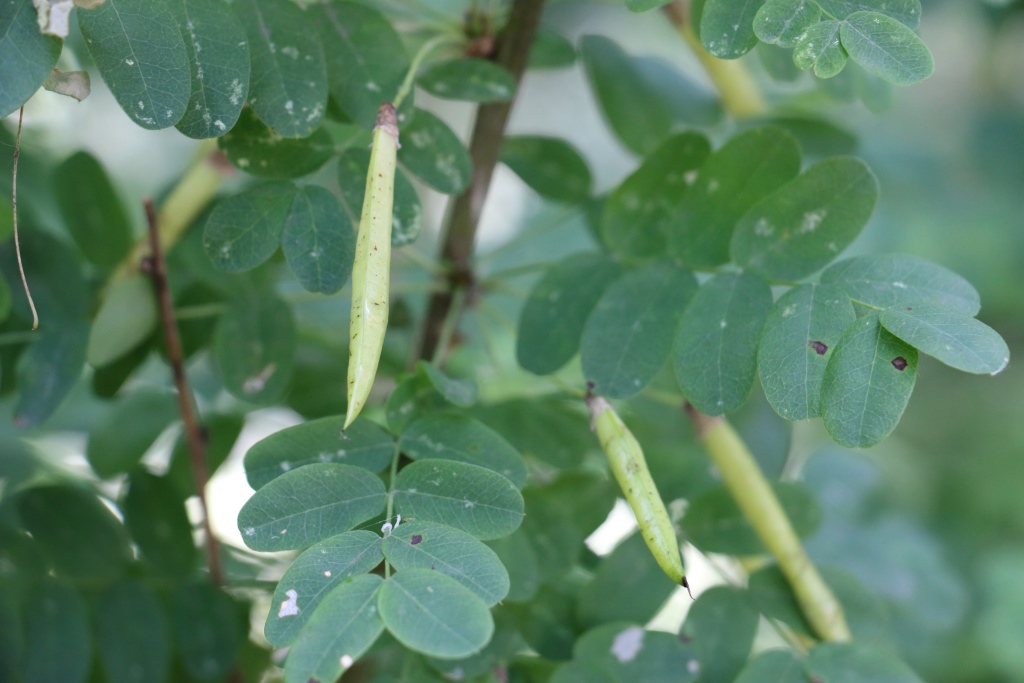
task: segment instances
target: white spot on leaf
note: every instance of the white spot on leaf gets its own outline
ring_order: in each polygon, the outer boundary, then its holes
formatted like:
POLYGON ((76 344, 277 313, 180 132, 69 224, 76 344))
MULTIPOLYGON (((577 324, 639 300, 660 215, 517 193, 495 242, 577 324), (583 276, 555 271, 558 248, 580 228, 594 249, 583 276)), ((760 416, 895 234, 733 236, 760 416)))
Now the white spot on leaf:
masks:
POLYGON ((610 649, 610 653, 621 663, 626 663, 634 660, 642 649, 645 631, 642 627, 636 626, 632 626, 621 632, 616 636, 610 649))
POLYGON ((297 600, 298 595, 296 590, 291 589, 286 592, 287 599, 282 602, 279 610, 278 617, 280 618, 297 615, 299 611, 297 600))

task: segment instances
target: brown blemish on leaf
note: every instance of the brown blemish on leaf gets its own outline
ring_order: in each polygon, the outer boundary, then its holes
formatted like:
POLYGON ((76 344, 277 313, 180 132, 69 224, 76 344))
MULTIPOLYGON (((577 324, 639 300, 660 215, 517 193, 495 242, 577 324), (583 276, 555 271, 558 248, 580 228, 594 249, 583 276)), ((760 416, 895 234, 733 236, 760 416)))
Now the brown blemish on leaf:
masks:
POLYGON ((811 341, 807 344, 819 355, 824 355, 828 350, 828 346, 820 341, 811 341))
POLYGON ((893 367, 900 371, 904 371, 908 364, 905 358, 898 356, 891 361, 893 367))
POLYGON ((410 540, 411 545, 415 545, 419 544, 422 540, 422 535, 418 534, 413 534, 410 540))

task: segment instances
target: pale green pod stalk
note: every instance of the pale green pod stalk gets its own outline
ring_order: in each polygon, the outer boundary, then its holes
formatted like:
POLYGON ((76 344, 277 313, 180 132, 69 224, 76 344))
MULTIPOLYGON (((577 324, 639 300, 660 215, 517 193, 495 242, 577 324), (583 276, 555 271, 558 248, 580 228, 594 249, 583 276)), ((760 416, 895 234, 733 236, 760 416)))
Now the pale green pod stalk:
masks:
POLYGON ((346 428, 352 423, 364 406, 374 381, 382 349, 388 320, 392 217, 396 160, 399 138, 395 108, 388 102, 379 108, 372 139, 372 147, 361 218, 359 224, 352 278, 352 302, 350 318, 350 354, 348 372, 346 428))
POLYGON ((659 565, 674 582, 689 588, 684 572, 680 550, 672 522, 649 471, 640 445, 607 400, 600 396, 589 394, 586 399, 591 418, 592 427, 596 432, 602 447, 608 458, 613 474, 633 511, 646 544, 659 565))

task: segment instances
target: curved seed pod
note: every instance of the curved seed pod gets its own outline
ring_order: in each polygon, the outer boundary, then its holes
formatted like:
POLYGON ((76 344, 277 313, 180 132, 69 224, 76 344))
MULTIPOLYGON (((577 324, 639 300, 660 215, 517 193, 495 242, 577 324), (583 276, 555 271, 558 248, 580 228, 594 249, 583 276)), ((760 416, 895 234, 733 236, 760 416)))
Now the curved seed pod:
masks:
POLYGON ((373 383, 382 349, 388 318, 391 234, 396 157, 399 144, 395 108, 389 103, 384 103, 379 109, 373 134, 371 154, 361 218, 358 231, 352 278, 352 303, 350 319, 350 356, 348 370, 348 401, 345 427, 352 423, 362 409, 373 383))
POLYGON ((680 551, 673 526, 660 495, 648 470, 640 445, 607 400, 600 396, 588 394, 586 400, 591 417, 591 423, 608 458, 612 471, 636 517, 641 532, 646 543, 659 565, 673 581, 689 589, 684 573, 680 551))

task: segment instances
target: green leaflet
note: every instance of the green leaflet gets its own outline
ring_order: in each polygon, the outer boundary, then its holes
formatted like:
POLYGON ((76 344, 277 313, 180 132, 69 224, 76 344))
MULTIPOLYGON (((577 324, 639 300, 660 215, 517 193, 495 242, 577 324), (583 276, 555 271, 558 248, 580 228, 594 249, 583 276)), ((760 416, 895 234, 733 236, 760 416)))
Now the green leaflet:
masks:
POLYGON ((125 523, 143 559, 156 574, 181 579, 189 576, 196 570, 196 559, 198 554, 192 532, 192 525, 187 515, 181 494, 169 476, 158 477, 138 467, 129 474, 127 493, 120 504, 125 523))
POLYGON ((893 307, 882 311, 879 316, 882 326, 897 337, 927 354, 956 369, 976 374, 999 374, 1009 362, 1009 348, 997 332, 983 323, 965 314, 935 305, 919 304, 914 306, 893 307))
POLYGON ((820 6, 813 0, 768 0, 758 11, 753 20, 753 29, 758 38, 765 43, 775 44, 785 48, 792 48, 798 43, 807 29, 818 22, 821 16, 820 6))
POLYGON ((550 28, 541 25, 538 29, 529 57, 528 65, 529 69, 550 69, 565 68, 571 66, 575 63, 577 55, 575 46, 561 35, 550 28))
POLYGON ((398 161, 410 172, 432 188, 445 194, 458 194, 468 187, 471 179, 472 167, 468 151, 459 138, 446 123, 429 111, 416 109, 412 121, 405 124, 401 130, 402 145, 398 152, 398 161))
POLYGON ((332 294, 340 290, 351 276, 356 248, 356 236, 354 228, 333 194, 325 188, 315 185, 308 185, 301 188, 296 195, 285 223, 281 238, 282 248, 289 267, 306 290, 326 294, 332 294))
POLYGON ((239 613, 234 600, 226 593, 207 583, 197 581, 180 586, 173 598, 172 627, 178 652, 185 669, 192 677, 201 681, 211 681, 221 679, 227 675, 235 664, 236 654, 244 639, 239 613))
POLYGON ((385 628, 377 609, 378 597, 384 579, 377 575, 361 575, 353 578, 331 591, 318 607, 304 627, 297 641, 290 649, 285 664, 285 683, 307 683, 311 681, 334 681, 370 648, 385 628))
POLYGON ((834 283, 840 286, 851 299, 879 308, 884 308, 930 304, 940 306, 974 316, 980 309, 980 298, 973 286, 962 277, 943 267, 915 256, 896 254, 855 257, 838 262, 824 271, 821 276, 821 283, 834 283))
POLYGON ((806 31, 796 45, 793 54, 793 61, 800 69, 807 70, 812 69, 817 77, 825 79, 831 78, 839 74, 846 65, 848 57, 840 41, 840 34, 843 24, 842 22, 826 20, 812 26, 806 31))
POLYGON ((777 301, 766 319, 758 346, 758 370, 766 398, 779 415, 790 420, 801 420, 819 416, 821 387, 825 369, 835 350, 835 346, 844 332, 856 319, 854 308, 841 288, 834 284, 807 284, 790 290, 777 301))
POLYGON ((250 77, 250 59, 245 30, 230 5, 224 0, 171 0, 178 16, 180 32, 188 55, 191 79, 191 93, 184 117, 176 124, 176 128, 188 137, 199 139, 214 138, 222 135, 233 128, 248 97, 250 77))
POLYGON ((575 471, 562 473, 553 482, 545 486, 529 486, 524 493, 527 512, 522 529, 528 536, 537 557, 539 574, 542 581, 548 581, 565 575, 580 559, 585 540, 607 517, 614 505, 618 491, 616 484, 603 473, 575 471))
POLYGON ((508 573, 495 552, 471 535, 443 524, 417 520, 399 525, 383 542, 384 555, 398 571, 420 568, 439 572, 454 579, 477 595, 489 606, 495 605, 508 594, 510 585, 508 573))
POLYGON ((239 272, 249 270, 268 260, 278 250, 286 222, 299 191, 292 183, 278 182, 261 185, 232 196, 218 203, 210 214, 204 227, 203 244, 207 254, 216 267, 227 272, 239 272))
MULTIPOLYGON (((647 683, 690 683, 698 678, 698 673, 693 648, 682 642, 676 634, 646 630, 637 624, 620 621, 603 625, 588 631, 579 638, 573 649, 573 668, 582 665, 583 670, 592 672, 602 681, 613 683, 627 683, 643 681, 647 683)), ((595 681, 594 677, 572 678, 561 678, 567 673, 563 667, 552 680, 557 681, 577 681, 581 683, 595 681)))
POLYGON ((226 389, 239 399, 257 404, 275 402, 288 385, 291 376, 296 339, 295 320, 291 307, 276 297, 256 292, 252 292, 231 302, 218 322, 213 343, 214 356, 226 389))
POLYGON ((625 0, 626 7, 631 11, 639 13, 654 9, 666 4, 671 0, 625 0))
POLYGON ((884 14, 869 11, 853 13, 842 23, 841 36, 843 47, 852 59, 871 73, 895 85, 908 85, 919 82, 930 76, 934 68, 934 60, 928 48, 912 29, 899 21, 884 14))
POLYGON ((25 650, 20 680, 26 683, 84 683, 87 679, 91 657, 90 627, 86 605, 80 596, 69 585, 44 577, 25 600, 25 650))
POLYGON ((0 119, 5 118, 24 104, 36 91, 50 74, 61 53, 63 41, 56 37, 44 35, 40 32, 36 19, 37 15, 32 0, 8 0, 0 14, 0 82, 0 119))
POLYGON ((501 160, 532 189, 544 198, 570 204, 583 203, 590 199, 592 181, 589 167, 579 151, 571 144, 559 138, 539 136, 506 136, 502 143, 501 160))
POLYGON ((319 127, 327 102, 327 76, 323 48, 314 22, 309 15, 290 0, 236 0, 234 5, 248 37, 252 76, 249 89, 248 103, 260 119, 282 136, 299 138, 308 136, 319 127))
MULTIPOLYGON (((423 223, 423 211, 418 194, 410 179, 403 169, 396 167, 392 216, 391 243, 393 247, 404 246, 416 241, 422 231, 423 223)), ((353 226, 358 226, 361 216, 365 192, 366 176, 370 158, 370 151, 355 147, 346 150, 340 157, 338 163, 338 179, 341 192, 341 205, 353 226)))
POLYGON ((766 277, 784 280, 798 280, 819 270, 830 262, 858 236, 872 214, 878 198, 878 182, 864 162, 852 157, 834 157, 815 164, 796 178, 755 204, 741 219, 732 237, 731 252, 734 262, 766 277))
POLYGON ((170 637, 168 623, 157 597, 143 584, 134 580, 125 580, 112 586, 103 593, 96 610, 96 639, 100 657, 107 680, 111 683, 137 683, 146 682, 161 683, 167 679, 170 659, 170 637))
POLYGON ((77 246, 90 261, 104 268, 109 268, 119 263, 132 247, 134 239, 130 222, 114 187, 102 166, 93 156, 86 152, 76 152, 60 164, 54 172, 54 184, 58 206, 67 227, 77 246))
POLYGON ((811 649, 806 665, 806 671, 808 675, 819 678, 824 683, 851 683, 868 680, 886 681, 886 683, 923 683, 921 679, 904 663, 886 649, 851 643, 829 643, 819 645, 811 649))
POLYGON ((419 568, 397 572, 380 587, 378 606, 381 620, 398 641, 412 650, 444 659, 461 658, 472 654, 483 648, 490 639, 494 628, 492 617, 484 601, 466 587, 440 572, 419 568))
POLYGON ((257 117, 251 108, 247 107, 238 115, 238 123, 218 140, 218 146, 236 167, 257 177, 271 179, 290 179, 309 175, 325 164, 335 154, 335 141, 325 128, 320 128, 307 137, 299 138, 287 138, 277 134, 257 117))
POLYGON ((744 274, 718 274, 704 284, 693 298, 683 315, 672 348, 676 376, 685 396, 700 411, 709 415, 719 415, 737 408, 745 401, 753 385, 756 369, 757 344, 763 323, 772 305, 772 296, 769 286, 756 275, 744 274))
POLYGON ((797 81, 801 76, 801 70, 794 64, 792 51, 787 49, 766 43, 760 43, 756 49, 761 64, 772 79, 780 82, 791 83, 797 81))
POLYGON ((729 244, 734 227, 750 207, 795 177, 800 169, 800 151, 796 139, 781 127, 765 126, 748 130, 732 138, 720 149, 712 154, 700 169, 696 180, 682 199, 678 212, 678 229, 671 234, 670 251, 686 264, 703 267, 717 266, 729 260, 729 244))
POLYGON ((884 0, 880 2, 876 0, 817 0, 823 10, 837 19, 842 20, 859 11, 869 11, 878 12, 898 20, 913 29, 917 28, 921 13, 921 5, 920 0, 884 0))
POLYGON ((440 659, 435 657, 429 658, 429 665, 446 679, 459 678, 485 677, 497 667, 510 666, 522 650, 525 644, 515 625, 514 620, 508 611, 493 612, 495 627, 494 633, 488 644, 476 654, 460 659, 440 659))
POLYGON ((773 649, 765 651, 750 659, 744 668, 740 671, 739 676, 735 679, 735 683, 805 683, 806 679, 804 675, 803 662, 790 650, 773 649))
POLYGON ((611 553, 603 558, 592 578, 582 589, 578 598, 578 613, 580 621, 588 627, 608 622, 629 621, 636 623, 646 623, 658 612, 678 585, 667 576, 648 549, 642 533, 633 533, 615 547, 611 553))
POLYGON ((342 426, 345 419, 341 416, 333 416, 314 420, 278 431, 253 445, 245 455, 244 464, 248 483, 257 490, 284 473, 309 464, 331 462, 359 467, 375 472, 383 470, 391 461, 395 447, 394 440, 388 432, 374 423, 364 419, 355 420, 343 433, 342 426))
POLYGON ((88 336, 88 328, 84 323, 66 324, 62 323, 41 334, 17 360, 17 382, 20 392, 14 416, 14 426, 24 428, 37 425, 49 418, 57 409, 81 377, 85 365, 88 336))
POLYGON ((141 390, 130 394, 91 431, 85 454, 92 468, 101 479, 108 479, 135 467, 161 433, 172 423, 179 419, 177 399, 173 394, 152 390, 141 390))
MULTIPOLYGON (((764 554, 766 550, 755 531, 738 506, 729 490, 723 485, 718 485, 699 494, 692 499, 681 524, 685 538, 703 551, 740 556, 764 554)), ((772 486, 797 535, 802 538, 810 537, 821 524, 823 513, 818 500, 808 488, 798 483, 775 482, 772 486)))
POLYGON ((511 481, 519 489, 525 484, 527 475, 526 465, 521 455, 499 434, 480 422, 468 416, 456 414, 432 414, 419 418, 403 430, 399 445, 401 452, 413 460, 428 459, 440 459, 457 461, 484 467, 500 474, 511 481))
POLYGON ((437 63, 417 78, 417 84, 425 90, 440 98, 484 103, 506 101, 512 100, 516 92, 516 82, 510 73, 503 67, 490 60, 475 58, 460 58, 437 63))
POLYGON ((87 45, 102 76, 123 110, 141 127, 153 130, 174 126, 185 114, 191 92, 191 80, 188 54, 180 33, 177 20, 169 0, 108 0, 95 9, 77 11, 79 24, 87 45))
POLYGON ((482 540, 497 538, 510 534, 521 524, 524 513, 523 497, 511 482, 500 475, 485 468, 460 462, 431 459, 412 463, 400 471, 394 486, 397 509, 407 519, 439 522, 469 533, 482 540))
POLYGON ((488 546, 493 550, 506 570, 509 578, 509 587, 505 600, 509 602, 522 602, 531 600, 539 588, 538 566, 536 554, 525 531, 521 529, 508 536, 489 542, 488 546))
POLYGON ((320 463, 306 466, 282 475, 261 488, 246 503, 238 515, 238 526, 247 545, 254 550, 266 551, 302 548, 346 531, 378 514, 385 508, 386 494, 382 481, 372 473, 362 468, 332 463, 320 463))
MULTIPOLYGON (((372 128, 381 103, 394 98, 410 65, 404 44, 388 19, 370 7, 353 2, 333 0, 313 6, 310 10, 324 46, 331 95, 351 119, 367 129, 372 128)), ((403 131, 402 143, 406 143, 405 131, 402 125, 407 114, 411 111, 414 93, 410 93, 399 112, 399 124, 403 131)))
POLYGON ((700 664, 700 681, 708 683, 728 683, 734 680, 747 661, 757 628, 759 615, 750 604, 745 591, 733 587, 717 586, 702 593, 691 606, 682 628, 682 634, 689 638, 689 642, 700 664))
POLYGON ((535 285, 521 311, 518 326, 516 353, 519 364, 525 369, 539 375, 551 374, 559 369, 576 354, 587 318, 606 289, 621 273, 621 267, 608 256, 598 253, 585 253, 570 256, 549 269, 535 285))
POLYGON ((580 409, 578 402, 551 397, 540 397, 525 399, 514 399, 478 407, 473 414, 496 430, 523 455, 536 458, 559 469, 570 469, 580 464, 588 448, 598 448, 597 440, 589 428, 588 420, 580 409), (533 429, 522 430, 521 424, 531 424, 533 429))
POLYGON ((625 147, 637 155, 648 155, 674 128, 692 125, 712 125, 720 119, 722 112, 718 99, 703 86, 693 82, 678 71, 672 63, 656 57, 632 56, 626 53, 614 41, 602 36, 584 36, 580 43, 580 55, 591 86, 606 122, 625 147))
POLYGON ((0 589, 0 679, 6 683, 16 681, 21 669, 25 645, 23 627, 19 607, 20 598, 15 598, 12 587, 8 581, 0 589))
POLYGON ((907 404, 915 382, 917 369, 917 350, 907 345, 882 328, 877 313, 872 313, 856 321, 844 334, 835 348, 823 377, 821 409, 825 427, 834 440, 844 446, 866 448, 879 442, 895 428, 907 404))
POLYGON ((477 399, 478 390, 475 382, 471 379, 459 379, 448 376, 434 363, 421 360, 417 362, 416 368, 418 373, 428 380, 430 384, 445 400, 454 405, 465 408, 473 405, 477 399))
POLYGON ((706 0, 700 20, 700 38, 705 49, 712 55, 721 59, 735 59, 750 51, 758 42, 752 24, 757 13, 765 0, 706 0))
POLYGON ((680 204, 698 175, 697 170, 704 164, 710 153, 710 145, 704 135, 688 132, 670 137, 660 144, 626 180, 612 192, 605 205, 601 221, 601 237, 610 250, 623 256, 644 257, 664 256, 666 246, 677 232, 684 228, 680 214, 680 204))
POLYGON ((94 319, 89 334, 86 359, 95 369, 110 365, 135 349, 151 335, 158 325, 158 315, 156 299, 151 279, 147 275, 138 274, 112 281, 94 319))
POLYGON ((121 524, 96 496, 77 487, 53 485, 28 489, 19 495, 18 509, 23 527, 30 533, 58 576, 84 580, 109 581, 119 576, 127 564, 130 554, 127 537, 121 524))
POLYGON ((358 530, 339 534, 314 545, 298 556, 279 581, 274 593, 263 634, 276 647, 286 647, 294 643, 321 603, 339 587, 375 568, 383 559, 380 536, 370 531, 358 530))
POLYGON ((687 304, 699 288, 692 273, 671 264, 661 264, 629 272, 614 282, 605 292, 588 318, 580 341, 580 352, 584 377, 594 383, 594 391, 611 398, 628 398, 642 391, 654 378, 669 356, 678 325, 687 304))

